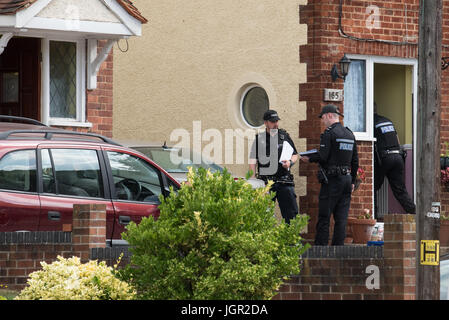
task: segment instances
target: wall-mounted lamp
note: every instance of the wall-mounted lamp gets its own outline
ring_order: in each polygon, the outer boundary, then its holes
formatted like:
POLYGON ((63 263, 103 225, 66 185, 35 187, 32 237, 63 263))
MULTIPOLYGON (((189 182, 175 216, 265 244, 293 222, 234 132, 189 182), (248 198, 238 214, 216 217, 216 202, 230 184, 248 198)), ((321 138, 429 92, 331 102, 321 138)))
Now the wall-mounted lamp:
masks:
POLYGON ((442 57, 442 70, 445 70, 449 65, 449 57, 442 57))
POLYGON ((346 77, 349 71, 349 68, 351 61, 349 58, 347 58, 345 54, 344 54, 343 58, 339 61, 341 73, 341 76, 338 71, 335 63, 333 66, 331 72, 332 81, 335 82, 338 78, 342 78, 345 82, 345 77, 346 77))

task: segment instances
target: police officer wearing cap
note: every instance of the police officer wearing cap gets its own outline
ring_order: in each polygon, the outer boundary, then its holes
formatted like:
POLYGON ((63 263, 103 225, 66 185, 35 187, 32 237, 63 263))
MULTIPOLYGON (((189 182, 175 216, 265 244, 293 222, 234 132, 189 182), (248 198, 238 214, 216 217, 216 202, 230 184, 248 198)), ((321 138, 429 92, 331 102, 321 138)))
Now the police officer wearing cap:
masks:
POLYGON ((408 193, 404 181, 404 162, 406 155, 405 151, 401 148, 398 136, 393 123, 387 118, 377 114, 377 106, 374 102, 374 135, 376 139, 375 145, 374 170, 375 190, 376 200, 375 198, 376 217, 377 219, 377 192, 381 187, 386 176, 390 185, 393 194, 406 212, 412 214, 416 214, 416 207, 408 193))
POLYGON ((301 156, 301 160, 305 162, 318 162, 320 169, 317 176, 321 184, 319 198, 319 204, 318 221, 316 227, 316 232, 315 245, 328 245, 329 237, 330 215, 333 214, 335 223, 332 241, 331 245, 344 245, 344 240, 346 236, 346 227, 351 198, 351 194, 354 188, 358 167, 358 158, 357 147, 354 135, 347 127, 343 127, 339 120, 339 116, 343 116, 335 105, 327 105, 323 107, 319 116, 322 122, 326 127, 325 131, 321 134, 319 151, 308 156, 301 156))
POLYGON ((288 223, 298 214, 298 209, 297 198, 294 189, 294 183, 293 176, 290 171, 291 166, 297 161, 299 157, 294 144, 288 133, 283 129, 278 129, 278 122, 280 118, 275 110, 269 110, 264 113, 263 119, 266 129, 264 132, 257 134, 251 149, 249 165, 250 169, 253 173, 253 176, 263 180, 266 185, 270 179, 274 182, 270 190, 276 193, 273 202, 277 199, 283 219, 288 223), (291 158, 280 162, 280 158, 285 148, 290 149, 291 153, 284 153, 289 155, 291 154, 291 158))

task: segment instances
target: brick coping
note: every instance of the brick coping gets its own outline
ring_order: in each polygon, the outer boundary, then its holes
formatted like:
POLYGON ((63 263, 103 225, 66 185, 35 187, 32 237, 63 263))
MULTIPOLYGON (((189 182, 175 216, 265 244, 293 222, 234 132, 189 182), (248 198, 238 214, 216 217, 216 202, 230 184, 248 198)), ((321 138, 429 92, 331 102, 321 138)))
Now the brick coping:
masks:
POLYGON ((376 246, 354 245, 346 245, 342 246, 313 246, 308 249, 302 256, 302 258, 344 258, 383 258, 383 246, 376 246))
POLYGON ((72 232, 54 231, 35 231, 33 232, 0 232, 0 244, 43 244, 50 243, 48 244, 71 243, 72 241, 72 232))

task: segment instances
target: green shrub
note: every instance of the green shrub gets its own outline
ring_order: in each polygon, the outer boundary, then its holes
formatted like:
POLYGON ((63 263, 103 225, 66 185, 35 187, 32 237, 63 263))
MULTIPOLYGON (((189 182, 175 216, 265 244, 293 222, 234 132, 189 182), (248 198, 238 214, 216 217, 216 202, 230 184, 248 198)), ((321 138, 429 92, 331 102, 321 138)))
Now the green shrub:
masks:
POLYGON ((108 267, 105 262, 90 261, 81 265, 79 257, 73 257, 68 259, 58 256, 58 260, 50 264, 41 261, 42 270, 36 271, 30 274, 27 287, 23 289, 15 299, 18 300, 129 300, 135 298, 135 291, 127 283, 120 280, 115 276, 116 268, 108 267))
MULTIPOLYGON (((7 300, 7 298, 1 295, 0 296, 0 300, 7 300)), ((3 286, 6 290, 7 286, 0 285, 0 290, 2 290, 3 286)))
POLYGON ((170 196, 165 199, 161 196, 160 217, 156 220, 152 217, 144 218, 139 225, 130 224, 122 237, 130 243, 131 263, 121 271, 123 279, 131 282, 136 288, 140 299, 268 299, 274 296, 282 283, 290 275, 300 273, 299 257, 308 248, 301 243, 300 231, 307 225, 307 218, 302 215, 292 220, 290 225, 278 222, 274 216, 274 203, 271 199, 273 195, 267 192, 269 188, 254 189, 243 179, 235 181, 228 172, 212 174, 201 168, 195 172, 190 168, 187 181, 177 193, 172 191, 170 196))

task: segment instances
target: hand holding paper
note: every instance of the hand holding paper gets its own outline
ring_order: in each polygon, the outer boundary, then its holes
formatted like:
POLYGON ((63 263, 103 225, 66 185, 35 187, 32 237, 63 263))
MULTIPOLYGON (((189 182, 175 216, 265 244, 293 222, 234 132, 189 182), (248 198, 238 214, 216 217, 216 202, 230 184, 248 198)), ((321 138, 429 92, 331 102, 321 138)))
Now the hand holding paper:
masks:
MULTIPOLYGON (((286 141, 284 141, 283 144, 282 152, 280 157, 279 162, 283 164, 284 165, 286 161, 291 161, 292 156, 294 151, 293 147, 286 141)), ((288 166, 288 170, 290 169, 288 166)))

